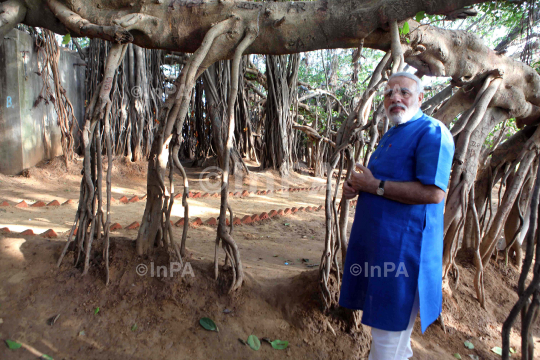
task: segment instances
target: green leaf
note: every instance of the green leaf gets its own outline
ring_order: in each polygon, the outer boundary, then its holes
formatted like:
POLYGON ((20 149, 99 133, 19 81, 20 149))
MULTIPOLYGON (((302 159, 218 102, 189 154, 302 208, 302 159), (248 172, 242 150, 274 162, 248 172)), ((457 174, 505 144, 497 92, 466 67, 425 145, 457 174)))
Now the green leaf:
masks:
POLYGON ((407 38, 405 39, 407 43, 410 43, 410 40, 407 38))
POLYGON ((253 335, 250 335, 248 338, 247 343, 253 350, 257 351, 259 350, 261 345, 260 341, 257 336, 253 335))
POLYGON ((511 351, 509 352, 513 354, 517 352, 512 348, 508 349, 511 351))
POLYGON ((465 341, 464 344, 465 347, 472 350, 473 348, 474 350, 474 345, 469 341, 465 341))
POLYGON ((216 324, 215 325, 214 321, 208 318, 201 318, 199 322, 201 326, 207 330, 211 331, 215 331, 217 332, 219 331, 216 324))
POLYGON ((94 310, 94 314, 97 315, 100 310, 100 308, 98 307, 94 310))
POLYGON ((407 35, 409 32, 410 31, 408 22, 405 22, 403 25, 403 35, 407 35))
POLYGON ((282 349, 286 349, 288 346, 288 341, 285 341, 279 340, 278 339, 271 342, 271 346, 275 349, 282 350, 282 349))
POLYGON ((40 358, 40 360, 52 360, 54 359, 50 356, 45 354, 42 354, 40 358))
POLYGON ((137 330, 138 326, 137 328, 137 324, 135 324, 131 327, 131 331, 133 331, 133 332, 137 330))
POLYGON ((459 353, 456 353, 452 355, 457 359, 462 359, 461 355, 459 353))
POLYGON ((10 340, 5 340, 6 343, 9 349, 14 350, 21 348, 22 345, 20 343, 10 340))
POLYGON ((67 33, 67 34, 63 36, 62 46, 63 45, 67 45, 71 41, 71 37, 70 33, 67 33))
POLYGON ((415 18, 417 22, 421 22, 421 20, 423 20, 426 16, 425 11, 421 11, 416 14, 415 18))
POLYGON ((493 352, 496 354, 497 354, 501 356, 502 356, 502 348, 498 347, 494 347, 490 350, 493 352))

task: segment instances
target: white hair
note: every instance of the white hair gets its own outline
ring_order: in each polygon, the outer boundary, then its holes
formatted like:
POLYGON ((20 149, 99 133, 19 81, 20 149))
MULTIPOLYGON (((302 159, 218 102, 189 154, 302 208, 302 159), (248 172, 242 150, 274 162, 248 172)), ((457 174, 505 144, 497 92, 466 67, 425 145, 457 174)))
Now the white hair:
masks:
POLYGON ((423 85, 420 78, 413 74, 408 72, 398 72, 393 74, 388 78, 388 82, 392 79, 398 77, 406 77, 415 81, 417 86, 417 90, 418 94, 423 93, 424 93, 424 90, 423 85))

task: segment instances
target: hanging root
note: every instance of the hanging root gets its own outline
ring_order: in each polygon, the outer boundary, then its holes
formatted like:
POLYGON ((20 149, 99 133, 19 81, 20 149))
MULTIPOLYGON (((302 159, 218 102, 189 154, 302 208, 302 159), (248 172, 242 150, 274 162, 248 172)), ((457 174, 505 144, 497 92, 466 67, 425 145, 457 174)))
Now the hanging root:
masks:
MULTIPOLYGON (((512 165, 509 170, 515 169, 519 163, 519 167, 512 178, 494 217, 493 221, 490 227, 483 237, 480 250, 484 267, 487 265, 496 245, 498 237, 507 219, 511 209, 516 199, 522 188, 530 168, 537 155, 537 150, 540 143, 540 131, 537 129, 534 134, 527 142, 521 154, 512 165)), ((506 176, 502 178, 505 180, 506 176)))
POLYGON ((105 26, 94 24, 83 18, 58 1, 59 0, 47 0, 47 4, 56 17, 63 23, 70 32, 77 35, 95 38, 96 37, 119 44, 129 43, 133 41, 133 36, 125 29, 118 25, 110 26, 105 26))
MULTIPOLYGON (((319 270, 319 282, 323 299, 325 302, 325 306, 328 310, 334 304, 333 297, 329 287, 329 283, 331 271, 334 266, 339 270, 339 265, 336 260, 337 256, 336 252, 337 246, 336 242, 340 242, 336 237, 336 232, 340 230, 336 223, 338 218, 336 209, 337 193, 339 189, 339 183, 343 169, 344 147, 339 151, 335 151, 330 161, 327 165, 327 179, 325 209, 326 224, 325 243, 325 248, 321 260, 319 270), (334 196, 332 196, 332 180, 335 169, 338 163, 340 163, 340 169, 334 196)), ((347 204, 345 207, 348 209, 348 199, 347 204)))
POLYGON ((111 187, 112 154, 111 150, 109 113, 111 108, 110 94, 115 73, 123 58, 127 45, 113 45, 107 59, 104 78, 87 109, 85 124, 83 132, 84 160, 79 203, 75 220, 66 244, 57 264, 59 267, 71 243, 73 235, 78 226, 77 232, 73 241, 77 244, 75 249, 76 255, 75 265, 77 266, 82 255, 83 263, 83 275, 88 273, 90 264, 91 250, 94 239, 101 241, 101 229, 104 228, 104 252, 106 275, 106 283, 109 283, 109 265, 108 261, 111 187), (102 144, 101 127, 104 121, 104 136, 107 148, 108 162, 108 167, 106 179, 107 189, 107 213, 106 220, 103 219, 102 182, 102 144))
MULTIPOLYGON (((173 191, 165 185, 164 174, 168 168, 170 177, 172 167, 176 166, 181 172, 184 178, 184 188, 183 203, 185 210, 184 227, 180 255, 184 253, 189 221, 187 203, 187 195, 189 190, 186 177, 177 155, 180 143, 182 129, 191 98, 191 93, 197 77, 206 65, 205 61, 210 48, 216 37, 223 34, 234 22, 236 18, 230 18, 217 24, 208 31, 201 46, 187 62, 175 84, 178 90, 175 95, 168 98, 160 115, 160 128, 152 146, 151 154, 148 166, 147 203, 136 242, 137 254, 141 255, 153 252, 155 246, 167 240, 162 236, 167 232, 169 239, 173 239, 171 231, 167 231, 168 225, 163 222, 163 218, 167 216, 167 209, 171 209, 174 203, 173 191), (172 132, 176 126, 175 146, 169 150, 172 138, 172 132), (169 151, 173 152, 172 161, 170 161, 169 151), (169 205, 164 205, 164 201, 169 201, 169 205)), ((174 241, 170 242, 176 247, 174 241)))
POLYGON ((391 47, 392 59, 393 57, 392 73, 401 72, 404 68, 405 64, 403 51, 401 46, 399 30, 398 25, 396 20, 390 22, 391 47))
POLYGON ((65 165, 67 169, 69 163, 73 158, 74 153, 73 148, 74 143, 73 136, 73 127, 77 122, 72 105, 66 94, 65 90, 61 84, 58 66, 60 57, 60 53, 55 34, 49 30, 43 29, 42 33, 42 37, 35 42, 39 49, 38 54, 43 57, 42 61, 43 65, 39 72, 43 80, 43 86, 34 107, 41 101, 52 102, 54 106, 57 117, 57 122, 59 126, 61 134, 61 142, 65 165), (49 85, 50 70, 54 83, 54 91, 49 85))
POLYGON ((173 149, 173 157, 174 163, 178 169, 181 173, 183 178, 183 187, 184 189, 182 199, 182 205, 184 208, 184 221, 182 237, 180 251, 181 256, 185 256, 185 247, 189 225, 189 205, 187 199, 189 192, 189 187, 187 175, 184 168, 179 160, 178 155, 179 150, 180 146, 180 136, 181 128, 177 126, 177 145, 173 149))
POLYGON ((474 284, 478 299, 482 307, 485 309, 485 297, 483 277, 483 265, 481 260, 480 251, 481 229, 477 211, 476 206, 474 199, 474 186, 471 186, 471 190, 469 194, 469 205, 472 211, 474 224, 475 228, 475 246, 474 261, 476 268, 476 272, 474 280, 474 284))
MULTIPOLYGON (((501 77, 494 78, 494 75, 489 75, 483 85, 486 89, 478 99, 478 102, 471 108, 470 112, 475 112, 472 116, 469 114, 470 118, 466 116, 462 122, 460 118, 460 126, 464 130, 458 129, 452 129, 452 133, 455 137, 460 131, 462 133, 458 140, 458 144, 456 144, 456 152, 453 160, 459 164, 464 164, 466 155, 470 141, 470 138, 473 132, 481 122, 484 117, 488 106, 491 100, 497 91, 502 81, 501 77)), ((463 166, 458 168, 459 172, 457 174, 452 172, 452 178, 459 178, 462 171, 463 166)))
POLYGON ((540 246, 536 234, 538 226, 538 209, 540 190, 540 166, 538 166, 536 177, 534 190, 531 201, 531 208, 529 226, 526 238, 526 254, 520 277, 518 281, 518 300, 511 310, 502 327, 502 349, 503 347, 502 360, 508 360, 510 357, 510 332, 517 317, 521 312, 522 328, 522 349, 523 358, 529 359, 533 359, 534 343, 531 332, 531 324, 538 315, 538 308, 540 305, 540 260, 539 252, 540 246), (534 265, 533 278, 526 288, 527 278, 533 264, 533 260, 535 261, 534 265))
MULTIPOLYGON (((219 222, 217 231, 216 246, 216 250, 214 262, 217 263, 217 249, 220 240, 223 240, 223 248, 231 264, 233 271, 233 279, 229 289, 229 293, 240 288, 243 281, 243 270, 238 247, 232 236, 232 220, 230 231, 226 225, 226 211, 231 209, 228 203, 229 181, 230 159, 231 150, 233 145, 234 126, 234 107, 238 92, 238 86, 239 68, 241 57, 246 48, 254 41, 258 34, 253 29, 247 28, 243 39, 236 49, 231 65, 231 88, 228 100, 228 132, 225 150, 222 161, 224 167, 222 176, 221 200, 219 222)), ((232 219, 232 210, 231 212, 231 221, 232 219)))

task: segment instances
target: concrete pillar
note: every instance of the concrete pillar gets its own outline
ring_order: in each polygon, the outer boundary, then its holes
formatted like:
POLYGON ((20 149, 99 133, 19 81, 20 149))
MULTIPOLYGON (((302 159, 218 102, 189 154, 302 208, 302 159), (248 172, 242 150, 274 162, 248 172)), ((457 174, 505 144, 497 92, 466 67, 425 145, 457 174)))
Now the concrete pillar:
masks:
MULTIPOLYGON (((43 90, 43 80, 39 73, 43 65, 31 36, 24 32, 12 29, 0 43, 0 172, 7 174, 16 174, 25 169, 33 166, 45 159, 49 159, 62 154, 60 129, 57 123, 57 117, 52 100, 43 90), (36 104, 40 92, 45 99, 36 104)), ((84 111, 84 88, 85 70, 84 66, 78 66, 83 62, 77 54, 69 51, 61 51, 59 69, 62 83, 73 106, 78 122, 83 121, 84 111)), ((79 137, 79 126, 75 126, 74 137, 79 137)), ((54 82, 49 78, 50 88, 54 90, 54 82)))

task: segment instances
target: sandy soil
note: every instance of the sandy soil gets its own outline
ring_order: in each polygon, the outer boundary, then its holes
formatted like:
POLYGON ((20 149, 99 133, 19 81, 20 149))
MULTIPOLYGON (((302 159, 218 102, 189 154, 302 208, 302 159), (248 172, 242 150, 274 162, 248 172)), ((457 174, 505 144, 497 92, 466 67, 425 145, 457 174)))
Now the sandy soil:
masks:
MULTIPOLYGON (((239 245, 246 273, 245 285, 233 296, 225 295, 229 273, 223 272, 217 281, 213 280, 213 260, 215 228, 204 226, 188 230, 188 258, 194 277, 188 272, 170 277, 139 276, 135 270, 140 263, 154 269, 171 261, 167 253, 158 251, 153 258, 139 258, 133 254, 136 230, 120 230, 114 233, 111 244, 111 284, 105 288, 100 244, 95 244, 92 271, 84 278, 73 265, 73 254, 68 254, 59 270, 55 265, 73 220, 77 204, 36 208, 17 208, 12 205, 21 202, 78 199, 81 159, 66 172, 58 158, 49 163, 30 169, 28 178, 0 176, 0 202, 7 200, 11 206, 0 208, 0 228, 7 227, 13 232, 0 235, 0 338, 22 342, 25 349, 11 350, 0 344, 0 359, 37 359, 43 352, 57 359, 309 359, 366 359, 369 348, 369 328, 352 329, 343 310, 336 309, 328 316, 322 315, 317 281, 318 271, 309 265, 318 264, 324 247, 324 215, 323 211, 297 214, 235 228, 234 236, 239 245), (239 338, 246 340, 249 334, 290 341, 288 350, 274 350, 265 342, 257 353, 241 344, 239 338), (59 235, 56 239, 16 234, 28 227, 38 234, 52 227, 59 235), (197 323, 201 317, 210 317, 217 323, 220 332, 207 332, 197 323), (57 321, 51 326, 49 320, 59 314, 57 321)), ((483 310, 476 299, 472 280, 475 272, 466 253, 458 258, 461 269, 461 281, 457 289, 452 281, 445 287, 444 316, 447 334, 435 323, 421 336, 418 320, 413 335, 414 359, 454 359, 453 353, 478 355, 480 359, 500 359, 489 350, 499 344, 502 323, 516 300, 515 289, 519 275, 515 267, 493 262, 486 272, 487 307, 483 310), (462 345, 465 340, 472 341, 476 349, 468 350, 462 345)), ((324 192, 320 190, 233 198, 231 204, 236 217, 270 210, 324 204, 324 192)), ((310 187, 324 185, 324 179, 295 174, 282 181, 273 171, 253 172, 249 178, 231 180, 236 191, 288 187, 310 187)), ((145 194, 145 163, 133 164, 117 158, 113 170, 113 198, 145 194)), ((112 203, 112 220, 123 225, 139 220, 145 207, 143 201, 129 204, 112 203)), ((219 187, 207 170, 187 168, 191 191, 217 192, 219 187)), ((190 218, 217 216, 219 198, 190 199, 190 218)), ((512 335, 512 347, 519 352, 519 321, 512 335)), ((540 354, 540 324, 535 324, 534 336, 540 354)), ((184 213, 179 203, 173 210, 173 222, 184 213)), ((175 239, 181 239, 182 228, 175 228, 175 239)), ((181 189, 181 179, 176 176, 177 189, 181 189)))

